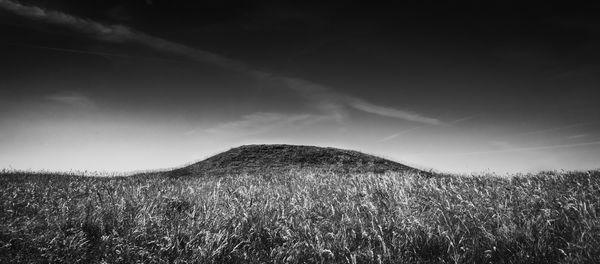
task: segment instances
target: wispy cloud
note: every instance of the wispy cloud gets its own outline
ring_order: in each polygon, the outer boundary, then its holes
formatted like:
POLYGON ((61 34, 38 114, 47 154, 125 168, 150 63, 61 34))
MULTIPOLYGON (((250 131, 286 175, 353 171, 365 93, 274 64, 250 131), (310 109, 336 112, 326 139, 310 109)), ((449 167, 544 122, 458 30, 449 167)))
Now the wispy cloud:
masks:
POLYGON ((317 110, 328 117, 333 117, 340 122, 347 114, 346 108, 349 107, 369 113, 387 117, 433 125, 442 124, 439 120, 410 111, 383 106, 367 102, 361 99, 345 95, 329 87, 302 79, 289 77, 262 70, 252 68, 244 62, 236 60, 208 51, 192 47, 143 33, 122 25, 109 25, 78 17, 58 11, 48 10, 34 6, 25 5, 9 0, 0 0, 0 7, 27 18, 50 24, 60 25, 70 29, 103 41, 119 43, 127 42, 134 43, 159 51, 181 56, 191 60, 216 66, 231 71, 249 75, 259 80, 282 83, 285 88, 298 92, 317 110))
POLYGON ((499 140, 492 140, 487 142, 489 143, 489 144, 499 150, 514 149, 518 149, 518 147, 512 143, 507 141, 499 140))
POLYGON ((345 96, 335 91, 330 87, 298 78, 294 78, 290 77, 273 75, 269 79, 282 83, 286 87, 293 90, 308 100, 311 107, 323 114, 333 118, 340 123, 347 115, 344 103, 345 96))
POLYGON ((36 45, 32 45, 24 43, 14 42, 4 42, 1 44, 5 45, 25 47, 35 49, 39 49, 55 51, 65 52, 77 54, 86 54, 97 55, 105 57, 110 57, 130 59, 144 60, 159 61, 175 61, 164 58, 154 57, 150 57, 135 55, 131 55, 115 53, 94 51, 78 49, 66 48, 60 48, 44 46, 36 45))
POLYGON ((563 148, 578 147, 591 146, 600 145, 600 141, 590 141, 592 142, 587 142, 568 144, 553 145, 541 146, 530 147, 508 148, 498 150, 482 151, 459 153, 453 154, 457 156, 470 155, 491 154, 504 153, 519 152, 530 151, 541 150, 558 149, 563 148))
POLYGON ((354 98, 354 99, 349 100, 349 104, 354 108, 365 112, 387 117, 399 119, 432 125, 440 125, 443 123, 437 119, 429 117, 416 113, 398 109, 372 104, 363 100, 354 98))
POLYGON ((395 133, 385 137, 377 141, 378 142, 386 142, 396 138, 404 133, 400 132, 399 133, 395 133))
POLYGON ((348 106, 358 110, 372 114, 408 121, 432 125, 439 125, 443 124, 440 120, 422 115, 414 112, 395 108, 377 105, 366 101, 362 99, 347 95, 342 94, 329 87, 305 80, 301 79, 282 76, 272 76, 271 79, 282 81, 290 88, 310 99, 315 104, 316 108, 334 117, 338 120, 342 119, 347 114, 346 107, 348 106))
POLYGON ((125 42, 133 42, 159 51, 171 53, 184 56, 194 60, 207 63, 227 69, 243 72, 248 72, 250 71, 244 63, 227 58, 218 54, 199 49, 194 48, 164 39, 145 34, 122 25, 109 25, 78 17, 58 11, 49 10, 34 6, 25 5, 9 0, 0 0, 0 8, 7 10, 27 18, 41 22, 63 26, 103 41, 120 43, 125 42))
POLYGON ((59 93, 51 95, 46 96, 45 99, 54 102, 67 105, 74 107, 81 108, 95 108, 96 104, 93 100, 86 96, 82 94, 78 93, 66 92, 62 92, 64 93, 59 93))
POLYGON ((515 134, 520 136, 523 135, 532 135, 544 133, 549 132, 557 131, 569 128, 579 127, 597 123, 598 122, 580 122, 582 123, 577 123, 560 126, 544 129, 531 131, 515 134))
POLYGON ((457 119, 450 121, 449 124, 456 124, 464 122, 471 120, 475 118, 480 115, 470 115, 472 116, 467 116, 457 119))
POLYGON ((418 129, 422 127, 412 127, 414 128, 407 129, 403 131, 392 134, 381 139, 376 142, 386 142, 394 139, 398 137, 406 134, 410 132, 418 129))
POLYGON ((308 124, 324 120, 328 117, 308 114, 286 114, 267 112, 258 112, 253 114, 244 115, 241 119, 228 122, 221 123, 211 128, 205 130, 206 132, 216 134, 239 135, 251 135, 260 134, 280 129, 284 129, 308 124))
POLYGON ((583 138, 588 136, 588 134, 575 134, 577 135, 572 135, 565 137, 568 139, 574 139, 583 138))

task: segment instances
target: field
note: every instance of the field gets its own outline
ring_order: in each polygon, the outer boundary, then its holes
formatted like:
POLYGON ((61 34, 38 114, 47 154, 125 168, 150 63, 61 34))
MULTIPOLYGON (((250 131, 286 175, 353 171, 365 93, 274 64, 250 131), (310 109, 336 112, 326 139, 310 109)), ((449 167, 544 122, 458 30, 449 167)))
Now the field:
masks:
POLYGON ((214 177, 88 177, 47 173, 3 172, 0 179, 0 263, 324 263, 600 263, 600 172, 554 172, 506 177, 490 175, 469 176, 447 175, 425 175, 414 172, 376 174, 370 173, 342 173, 313 170, 290 170, 286 172, 245 174, 214 177))

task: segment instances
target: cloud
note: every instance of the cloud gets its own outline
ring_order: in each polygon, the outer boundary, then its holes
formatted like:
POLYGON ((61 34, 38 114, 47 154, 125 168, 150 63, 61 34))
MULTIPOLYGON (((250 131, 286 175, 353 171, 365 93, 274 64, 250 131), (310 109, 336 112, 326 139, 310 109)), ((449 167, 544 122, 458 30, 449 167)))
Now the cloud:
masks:
POLYGON ((572 135, 565 137, 568 139, 574 139, 583 138, 588 136, 588 134, 575 134, 577 135, 572 135))
POLYGON ((586 126, 592 124, 599 123, 597 122, 582 122, 578 123, 575 123, 562 126, 559 126, 545 129, 532 131, 515 134, 515 135, 519 136, 526 135, 532 135, 544 133, 557 131, 569 128, 579 127, 582 126, 586 126))
POLYGON ((279 129, 283 129, 291 127, 305 125, 327 119, 329 117, 307 114, 286 114, 267 112, 257 112, 248 115, 244 115, 241 119, 222 123, 216 126, 205 130, 206 132, 216 134, 248 135, 260 134, 279 129))
POLYGON ((398 133, 395 133, 386 137, 383 138, 377 141, 378 142, 385 142, 393 139, 401 135, 402 134, 404 133, 402 132, 398 133))
POLYGON ((324 114, 333 118, 340 123, 347 115, 347 112, 345 108, 345 102, 346 96, 335 91, 330 87, 319 84, 302 79, 283 76, 272 76, 271 79, 282 83, 287 87, 295 91, 307 99, 313 108, 324 114))
POLYGON ((111 42, 132 42, 140 44, 156 50, 184 56, 190 59, 211 64, 217 66, 230 70, 241 72, 250 71, 244 63, 230 59, 220 55, 206 51, 194 48, 143 33, 122 25, 108 25, 74 16, 62 12, 49 10, 34 6, 23 5, 19 3, 8 0, 0 0, 0 7, 7 10, 30 19, 52 24, 63 26, 101 40, 111 42))
POLYGON ((48 23, 70 27, 71 29, 94 35, 98 37, 107 37, 113 35, 120 35, 125 27, 117 26, 107 26, 103 24, 69 15, 61 12, 43 9, 35 6, 29 6, 8 0, 0 0, 0 7, 19 15, 32 19, 48 23))
POLYGON ((508 142, 509 141, 497 140, 492 140, 488 142, 488 143, 496 148, 503 150, 510 149, 518 149, 518 147, 512 143, 508 142))
POLYGON ((96 106, 95 102, 88 97, 82 94, 76 93, 59 93, 52 95, 46 96, 45 99, 51 101, 79 108, 95 108, 96 106))
POLYGON ((317 108, 339 119, 343 118, 346 114, 345 106, 349 106, 355 109, 365 112, 382 116, 431 125, 441 125, 443 123, 437 119, 429 117, 409 111, 382 106, 370 103, 362 99, 338 93, 330 87, 318 84, 305 80, 295 78, 283 77, 275 77, 285 83, 290 88, 309 98, 316 103, 317 108))
POLYGON ((417 126, 419 127, 413 127, 397 133, 392 134, 377 141, 378 142, 386 142, 396 138, 402 135, 406 134, 410 132, 421 128, 421 126, 417 126))
POLYGON ((470 152, 453 154, 457 156, 470 155, 490 154, 503 153, 519 152, 530 151, 541 150, 556 149, 574 147, 578 147, 591 146, 600 145, 600 141, 590 141, 592 142, 575 143, 571 144, 551 145, 546 146, 526 147, 509 148, 498 150, 484 151, 470 152))
POLYGON ((468 121, 475 118, 480 115, 470 115, 472 116, 467 116, 457 119, 453 120, 448 123, 452 124, 456 124, 468 121))
POLYGON ((11 43, 6 43, 7 45, 22 46, 30 48, 57 51, 72 53, 79 54, 85 54, 98 55, 108 57, 124 58, 149 60, 156 61, 174 61, 169 59, 154 57, 148 57, 136 55, 130 55, 114 53, 83 50, 78 49, 62 48, 51 47, 36 45, 32 45, 21 43, 17 43, 13 42, 11 43))
POLYGON ((347 106, 369 113, 399 119, 433 125, 442 124, 439 120, 409 111, 376 105, 357 98, 342 94, 326 86, 298 78, 289 77, 262 70, 252 68, 243 62, 214 53, 146 34, 121 25, 107 25, 87 19, 81 18, 57 11, 48 10, 34 6, 25 5, 9 0, 0 0, 0 7, 27 18, 51 24, 59 25, 103 41, 119 43, 135 43, 159 51, 181 56, 191 60, 216 66, 231 71, 246 74, 258 80, 282 83, 285 88, 295 91, 304 97, 314 108, 328 117, 333 117, 340 123, 347 115, 347 106))
POLYGON ((349 104, 354 108, 365 112, 387 117, 416 122, 425 124, 434 125, 440 125, 443 123, 437 119, 421 115, 416 113, 398 109, 376 105, 370 103, 363 100, 354 98, 349 100, 349 104))

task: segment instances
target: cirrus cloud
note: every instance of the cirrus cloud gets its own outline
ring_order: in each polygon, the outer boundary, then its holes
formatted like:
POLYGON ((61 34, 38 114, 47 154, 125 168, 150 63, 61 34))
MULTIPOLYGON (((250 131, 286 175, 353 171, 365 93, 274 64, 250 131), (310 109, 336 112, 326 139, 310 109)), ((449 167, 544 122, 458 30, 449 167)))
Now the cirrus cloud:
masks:
MULTIPOLYGON (((179 56, 198 62, 213 65, 220 68, 239 73, 248 75, 258 80, 280 83, 283 87, 296 92, 302 96, 308 101, 308 105, 312 107, 322 115, 333 117, 340 123, 347 115, 346 107, 376 115, 431 125, 439 125, 443 123, 437 119, 411 111, 373 104, 362 99, 341 93, 330 87, 299 78, 294 78, 263 70, 254 68, 241 61, 229 58, 216 53, 150 35, 122 25, 108 25, 88 19, 75 16, 59 11, 49 10, 35 6, 25 5, 9 0, 0 0, 0 7, 23 17, 45 23, 59 25, 103 41, 117 43, 134 43, 154 50, 179 56)), ((85 103, 84 99, 73 96, 54 97, 54 100, 72 104, 85 103)))
POLYGON ((90 98, 80 93, 70 92, 62 92, 60 93, 54 94, 43 97, 47 100, 58 103, 63 104, 74 107, 81 108, 96 108, 96 103, 90 98))
POLYGON ((287 114, 268 112, 258 112, 246 115, 245 115, 240 119, 221 123, 204 131, 214 134, 245 135, 251 135, 260 134, 276 130, 289 128, 291 127, 304 125, 327 119, 328 117, 309 114, 287 114))

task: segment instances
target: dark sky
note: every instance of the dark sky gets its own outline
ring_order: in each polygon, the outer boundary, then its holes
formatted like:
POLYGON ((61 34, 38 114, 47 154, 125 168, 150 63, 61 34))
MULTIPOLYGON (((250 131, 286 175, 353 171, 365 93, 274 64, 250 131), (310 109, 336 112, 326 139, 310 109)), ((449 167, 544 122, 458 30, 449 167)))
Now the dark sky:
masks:
POLYGON ((254 143, 283 143, 343 147, 379 155, 418 167, 454 172, 524 172, 551 169, 598 169, 600 157, 600 33, 600 5, 553 4, 549 2, 495 1, 450 2, 420 1, 404 5, 311 1, 180 1, 154 0, 106 1, 52 0, 34 1, 0 0, 0 168, 65 170, 74 169, 124 171, 170 167, 197 160, 238 145, 254 143))

